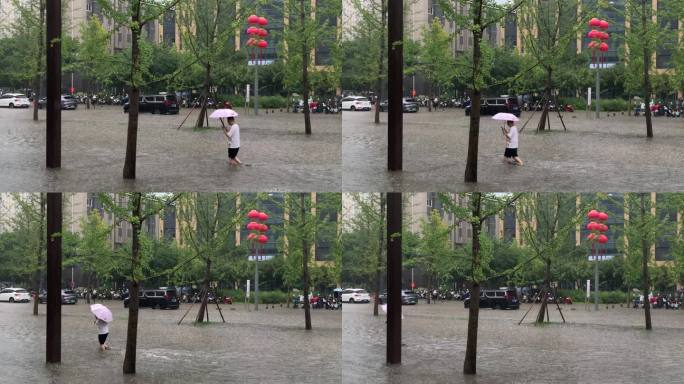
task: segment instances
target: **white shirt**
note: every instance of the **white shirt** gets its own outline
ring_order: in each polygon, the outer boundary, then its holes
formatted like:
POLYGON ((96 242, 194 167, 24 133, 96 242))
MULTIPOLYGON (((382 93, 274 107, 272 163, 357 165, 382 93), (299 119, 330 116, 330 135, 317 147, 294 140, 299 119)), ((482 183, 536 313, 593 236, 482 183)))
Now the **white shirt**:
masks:
POLYGON ((229 148, 239 148, 240 146, 240 128, 238 124, 233 124, 230 128, 228 132, 229 140, 229 148))
POLYGON ((97 318, 96 323, 98 330, 98 334, 102 335, 103 334, 109 334, 108 323, 97 318))
POLYGON ((507 145, 507 148, 518 148, 518 131, 516 126, 513 126, 508 128, 509 131, 508 134, 509 141, 507 145))

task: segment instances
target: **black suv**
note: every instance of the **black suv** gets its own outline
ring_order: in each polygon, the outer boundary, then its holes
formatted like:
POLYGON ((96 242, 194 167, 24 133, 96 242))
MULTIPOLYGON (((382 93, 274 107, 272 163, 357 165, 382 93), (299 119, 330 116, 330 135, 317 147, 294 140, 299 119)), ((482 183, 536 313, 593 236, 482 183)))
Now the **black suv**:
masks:
MULTIPOLYGON (((518 117, 520 116, 521 111, 516 98, 514 97, 499 97, 497 98, 486 98, 481 101, 480 110, 481 115, 494 115, 501 112, 510 113, 518 117)), ((466 116, 469 116, 471 111, 471 103, 465 109, 466 116)))
MULTIPOLYGON (((158 95, 143 95, 139 97, 139 113, 147 112, 164 114, 178 114, 179 110, 178 103, 175 94, 168 94, 164 95, 160 94, 158 95)), ((124 113, 128 113, 130 107, 130 103, 127 99, 123 107, 124 113)))
MULTIPOLYGON (((515 289, 508 289, 504 290, 481 290, 479 301, 480 308, 505 309, 519 309, 519 302, 516 291, 515 289)), ((471 297, 464 299, 464 307, 469 308, 471 297)))
MULTIPOLYGON (((164 309, 179 309, 179 302, 176 290, 174 289, 167 289, 165 290, 157 289, 155 290, 141 290, 139 293, 139 307, 146 307, 164 309)), ((124 307, 127 308, 130 301, 130 296, 126 296, 124 299, 124 307)))

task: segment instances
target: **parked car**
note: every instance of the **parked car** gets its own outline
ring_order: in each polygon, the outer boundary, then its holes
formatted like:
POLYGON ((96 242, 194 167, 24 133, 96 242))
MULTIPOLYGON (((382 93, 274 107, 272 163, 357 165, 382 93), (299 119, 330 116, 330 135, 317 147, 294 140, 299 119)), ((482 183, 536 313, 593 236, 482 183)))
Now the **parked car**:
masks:
POLYGON ((366 97, 360 96, 346 96, 341 101, 341 110, 358 111, 371 111, 371 104, 370 100, 366 97))
MULTIPOLYGON (((168 94, 164 95, 158 94, 160 95, 143 95, 139 97, 139 113, 148 112, 154 114, 158 113, 163 114, 179 114, 179 109, 175 94, 168 94)), ((130 106, 130 102, 126 101, 123 106, 124 113, 128 113, 130 106)))
POLYGON ((17 93, 7 93, 0 96, 0 107, 19 108, 26 108, 30 107, 30 101, 26 95, 17 93))
MULTIPOLYGON (((410 290, 402 290, 401 295, 402 305, 416 305, 418 302, 418 294, 410 290)), ((381 304, 387 303, 387 293, 386 291, 379 295, 379 300, 381 304)))
POLYGON ((354 303, 370 303, 370 296, 368 292, 363 289, 355 289, 346 289, 341 293, 341 298, 343 302, 354 303))
MULTIPOLYGON (((79 102, 77 98, 71 95, 61 95, 61 100, 60 102, 62 110, 76 110, 79 102)), ((41 97, 38 102, 38 108, 41 109, 45 108, 47 101, 47 97, 41 97)))
MULTIPOLYGON (((61 290, 61 304, 77 304, 78 300, 78 295, 75 291, 71 290, 61 290)), ((40 304, 45 304, 47 301, 47 292, 44 290, 42 290, 38 297, 40 304)))
POLYGON ((6 301, 11 303, 18 302, 30 302, 30 296, 29 292, 25 289, 21 288, 17 288, 11 287, 13 288, 5 288, 0 291, 0 301, 6 301))
MULTIPOLYGON (((157 289, 155 290, 141 290, 139 293, 139 307, 146 307, 162 309, 179 309, 179 302, 176 290, 174 289, 169 289, 163 290, 157 289)), ((124 307, 127 308, 130 302, 130 296, 126 296, 124 299, 124 307)))
MULTIPOLYGON (((405 113, 415 113, 419 112, 420 106, 419 102, 412 98, 402 98, 402 111, 405 113)), ((388 101, 386 100, 380 103, 380 109, 382 113, 388 111, 388 101)))
MULTIPOLYGON (((500 289, 498 290, 481 290, 479 300, 480 308, 505 309, 519 309, 519 302, 516 291, 515 289, 508 289, 504 290, 500 289)), ((464 300, 464 307, 469 308, 471 297, 469 297, 464 300)))
MULTIPOLYGON (((481 101, 480 110, 481 115, 494 115, 501 112, 510 113, 516 116, 520 116, 521 111, 516 98, 514 97, 499 97, 497 98, 486 98, 481 101)), ((471 111, 471 105, 467 105, 465 109, 466 116, 469 116, 471 111)))

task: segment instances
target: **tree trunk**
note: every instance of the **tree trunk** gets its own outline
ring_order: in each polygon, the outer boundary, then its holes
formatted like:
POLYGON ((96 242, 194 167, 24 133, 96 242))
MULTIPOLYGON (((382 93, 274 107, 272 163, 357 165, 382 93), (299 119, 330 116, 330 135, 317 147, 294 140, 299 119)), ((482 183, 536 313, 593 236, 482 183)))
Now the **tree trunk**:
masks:
POLYGON ((39 300, 39 296, 41 276, 41 268, 43 256, 42 251, 45 247, 44 240, 45 231, 44 233, 45 209, 45 197, 43 193, 40 193, 40 215, 39 232, 40 236, 38 244, 37 253, 37 264, 34 279, 34 291, 35 293, 33 311, 33 315, 38 315, 39 300))
POLYGON ((210 92, 211 74, 211 65, 207 62, 205 65, 205 74, 203 90, 203 99, 200 111, 198 118, 196 122, 196 128, 200 128, 204 126, 205 118, 207 111, 207 103, 209 96, 210 92))
MULTIPOLYGON (((382 81, 384 70, 385 50, 384 52, 385 44, 385 32, 387 23, 386 6, 386 0, 380 0, 381 9, 381 23, 379 45, 380 50, 378 59, 378 76, 376 82, 376 98, 374 122, 378 125, 380 122, 380 104, 382 100, 383 81, 382 81)), ((377 313, 377 308, 375 308, 373 313, 377 313)))
POLYGON ((477 346, 479 311, 480 284, 478 273, 481 267, 479 238, 481 227, 480 217, 481 211, 481 193, 477 192, 472 195, 473 199, 472 214, 476 220, 472 226, 472 242, 471 246, 472 262, 472 283, 469 310, 467 339, 464 363, 464 374, 468 375, 472 375, 476 374, 477 346))
POLYGON ((131 29, 132 34, 131 53, 131 71, 130 75, 131 85, 129 95, 129 113, 126 152, 125 162, 123 172, 123 179, 136 179, 136 173, 137 134, 138 128, 139 99, 140 91, 138 82, 138 78, 140 74, 140 50, 139 46, 140 32, 140 3, 133 2, 133 7, 132 24, 134 25, 131 29))
POLYGON ((650 20, 648 20, 646 10, 646 0, 642 0, 642 19, 643 35, 646 40, 644 43, 643 53, 644 69, 644 96, 645 104, 647 107, 645 111, 647 134, 647 138, 653 138, 652 117, 649 102, 652 90, 649 74, 650 68, 650 53, 648 48, 650 41, 647 35, 647 27, 650 20))
POLYGON ((378 307, 379 305, 379 292, 381 288, 382 262, 383 258, 384 238, 384 225, 383 225, 385 218, 385 198, 383 193, 380 193, 380 222, 378 238, 379 242, 377 258, 376 264, 375 285, 375 296, 373 313, 374 317, 379 315, 378 307))
MULTIPOLYGON (((547 121, 549 118, 549 101, 551 100, 552 80, 552 68, 547 66, 547 77, 545 86, 544 97, 544 103, 543 110, 537 129, 539 131, 544 131, 547 126, 547 121)), ((551 129, 550 123, 549 121, 548 129, 551 129)), ((560 106, 556 106, 557 108, 560 106)))
POLYGON ((550 283, 551 263, 550 259, 547 259, 546 262, 545 276, 544 285, 541 292, 541 299, 540 305, 541 303, 540 309, 537 315, 536 323, 544 323, 545 314, 547 313, 547 305, 548 307, 547 298, 548 294, 550 291, 550 283))
POLYGON ((36 73, 33 80, 33 85, 32 85, 34 93, 33 98, 33 120, 38 122, 38 102, 42 93, 41 91, 42 81, 41 82, 42 76, 41 75, 43 66, 44 42, 44 32, 43 25, 45 25, 45 0, 39 0, 39 25, 40 25, 38 37, 38 48, 36 58, 36 73))
POLYGON ((305 330, 312 330, 309 297, 309 270, 308 266, 309 258, 309 252, 308 248, 309 246, 306 235, 306 215, 307 213, 305 203, 305 193, 300 193, 301 217, 302 233, 302 270, 304 303, 305 321, 305 330))
POLYGON ((432 286, 432 276, 429 272, 428 274, 427 289, 428 289, 427 302, 427 304, 431 304, 432 300, 432 291, 433 293, 432 286))
POLYGON ((304 107, 305 135, 311 135, 312 133, 309 104, 309 80, 308 67, 310 59, 310 49, 307 44, 308 38, 305 34, 306 26, 306 19, 307 17, 305 5, 305 0, 300 0, 300 21, 301 25, 302 51, 302 83, 304 107))
POLYGON ((205 274, 203 284, 203 295, 201 299, 201 302, 196 319, 196 323, 202 323, 204 318, 207 307, 208 300, 209 286, 211 277, 211 264, 212 262, 210 257, 207 257, 206 263, 205 274))
MULTIPOLYGON (((140 275, 140 242, 139 235, 141 223, 132 221, 131 266, 131 284, 129 292, 129 313, 125 354, 123 369, 123 374, 134 374, 136 370, 137 327, 138 325, 140 275)), ((141 218, 141 193, 138 192, 133 194, 133 204, 134 208, 132 214, 134 218, 141 218)))
POLYGON ((641 193, 640 200, 641 198, 641 205, 642 231, 641 241, 642 249, 642 287, 644 298, 644 303, 645 325, 646 330, 651 330, 652 328, 650 310, 650 301, 648 300, 648 296, 650 289, 650 282, 648 266, 650 255, 649 248, 645 233, 647 229, 646 227, 646 216, 647 214, 645 206, 645 193, 641 193))
MULTIPOLYGON (((481 93, 477 80, 480 76, 481 66, 481 49, 480 44, 483 30, 479 29, 473 32, 473 82, 471 85, 471 105, 468 150, 464 181, 468 183, 477 183, 477 171, 478 155, 481 93)), ((476 10, 474 21, 474 25, 481 25, 483 13, 483 0, 476 0, 473 4, 476 10)))

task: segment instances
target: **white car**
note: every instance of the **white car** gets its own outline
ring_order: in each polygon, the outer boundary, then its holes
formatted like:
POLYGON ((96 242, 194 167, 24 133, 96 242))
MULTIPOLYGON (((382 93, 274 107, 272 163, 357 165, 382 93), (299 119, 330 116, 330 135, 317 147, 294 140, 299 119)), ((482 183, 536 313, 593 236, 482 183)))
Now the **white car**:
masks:
POLYGON ((341 101, 342 110, 359 111, 371 111, 371 104, 370 100, 366 97, 360 96, 346 96, 341 101))
POLYGON ((22 288, 5 288, 0 291, 0 301, 6 301, 11 303, 18 302, 30 302, 30 295, 28 291, 22 288))
POLYGON ((352 303, 370 303, 370 294, 363 289, 345 289, 342 293, 341 298, 343 302, 352 303))
POLYGON ((22 94, 12 93, 7 93, 0 96, 0 107, 7 107, 11 108, 26 107, 26 108, 30 107, 30 102, 26 95, 22 94))

